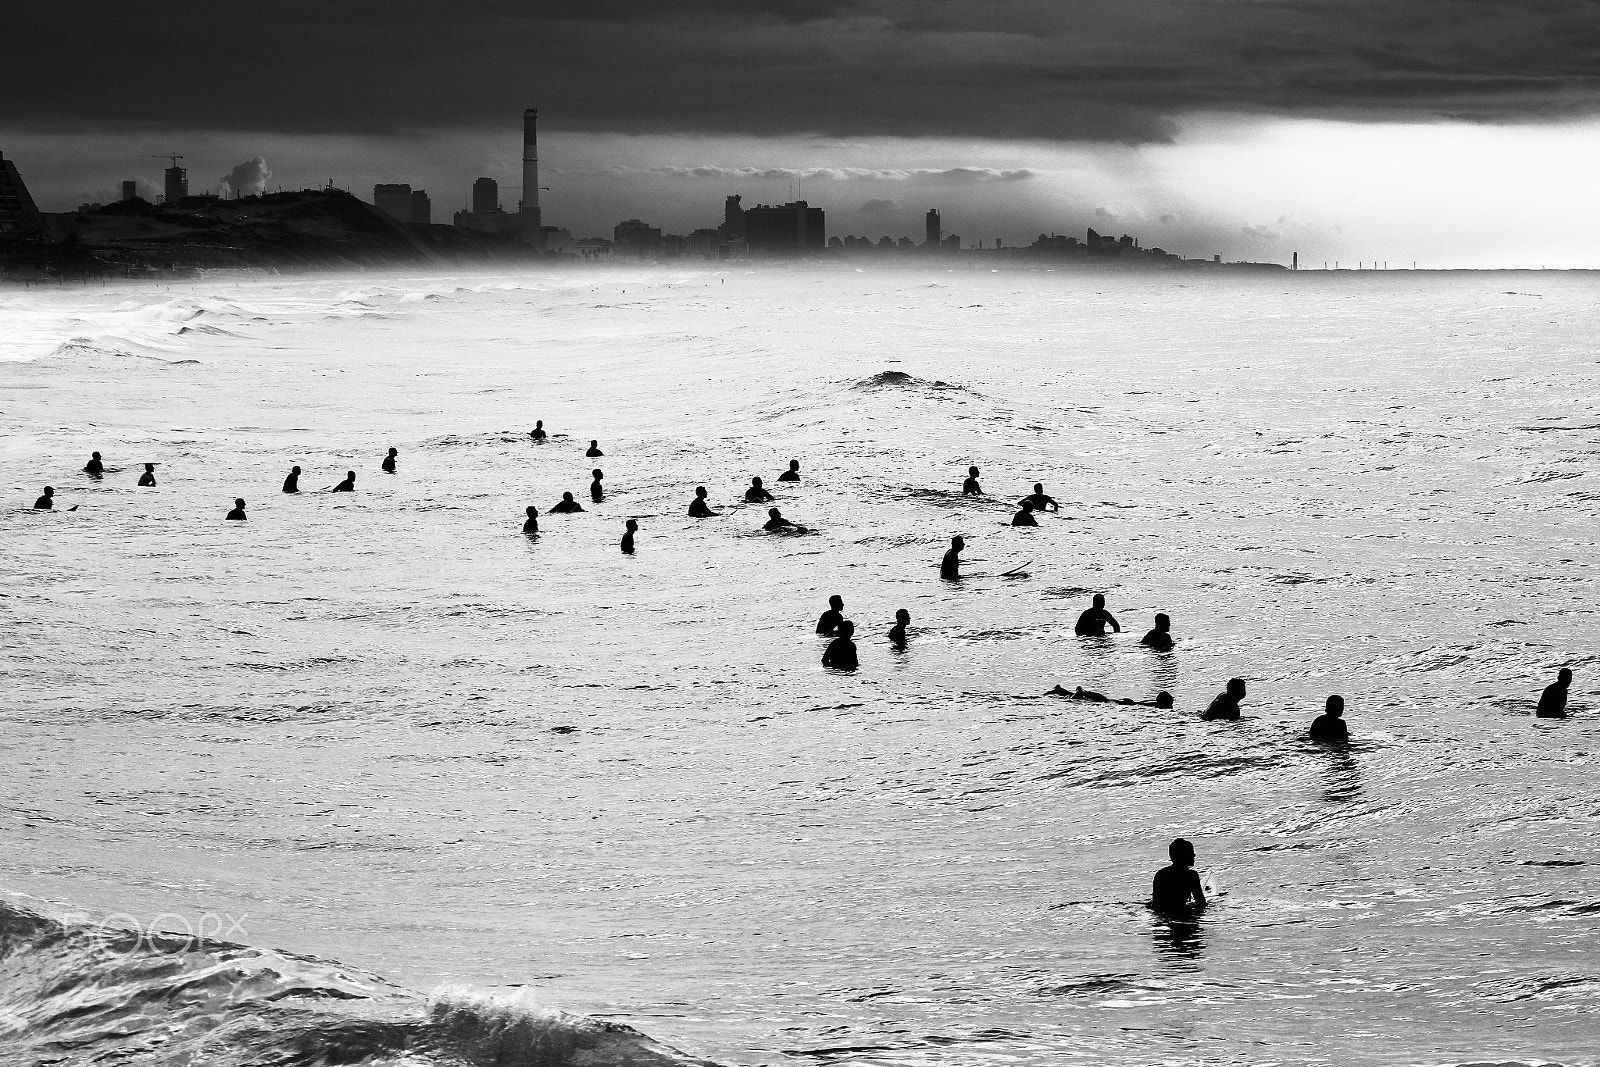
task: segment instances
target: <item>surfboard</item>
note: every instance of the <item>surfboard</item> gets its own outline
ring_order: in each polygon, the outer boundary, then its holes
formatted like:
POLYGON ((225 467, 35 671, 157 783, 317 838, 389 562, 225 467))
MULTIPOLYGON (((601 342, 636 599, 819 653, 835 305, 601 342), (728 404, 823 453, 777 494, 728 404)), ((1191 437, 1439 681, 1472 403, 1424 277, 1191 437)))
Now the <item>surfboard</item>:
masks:
POLYGON ((961 575, 962 579, 975 579, 992 577, 1011 578, 1025 578, 1029 576, 1025 569, 1034 561, 1028 560, 1007 570, 998 572, 974 572, 961 575))

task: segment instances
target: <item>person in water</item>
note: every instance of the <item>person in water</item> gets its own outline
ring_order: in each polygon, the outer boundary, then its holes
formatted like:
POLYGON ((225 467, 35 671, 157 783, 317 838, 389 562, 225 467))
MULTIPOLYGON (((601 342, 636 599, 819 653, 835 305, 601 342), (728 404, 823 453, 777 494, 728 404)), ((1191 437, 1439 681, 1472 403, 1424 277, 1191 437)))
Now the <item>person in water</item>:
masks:
POLYGON ((703 486, 696 486, 695 495, 688 508, 688 516, 696 518, 712 517, 719 513, 711 508, 707 501, 707 489, 703 486))
POLYGON ((768 531, 775 532, 790 530, 800 533, 808 532, 806 528, 782 517, 780 510, 775 507, 768 510, 769 517, 763 528, 768 531))
POLYGON ((1110 703, 1128 706, 1145 706, 1166 709, 1174 707, 1174 699, 1170 693, 1164 690, 1158 692, 1152 700, 1140 700, 1129 698, 1111 698, 1100 692, 1087 690, 1080 686, 1070 692, 1058 684, 1045 695, 1059 696, 1082 701, 1098 703, 1110 703))
POLYGON ((298 482, 302 471, 300 466, 295 465, 288 474, 285 479, 282 488, 282 492, 288 494, 294 494, 300 492, 298 482))
POLYGON ((1035 483, 1033 487, 1033 493, 1022 499, 1032 504, 1035 511, 1043 511, 1047 509, 1059 512, 1059 504, 1054 498, 1044 493, 1042 483, 1035 483))
POLYGON ((32 507, 37 510, 53 510, 54 504, 53 498, 54 494, 54 490, 52 486, 47 485, 43 489, 42 495, 36 499, 32 507))
POLYGON ((561 500, 549 509, 553 513, 563 514, 583 512, 581 506, 575 501, 571 492, 564 492, 561 500))
POLYGON ((1115 631, 1120 633, 1120 626, 1116 619, 1105 609, 1105 598, 1103 594, 1095 594, 1092 601, 1092 606, 1081 613, 1075 625, 1075 635, 1080 636, 1105 636, 1105 628, 1108 624, 1115 631))
POLYGON ((625 524, 625 532, 622 537, 620 546, 622 554, 633 555, 635 550, 634 545, 635 532, 639 528, 636 520, 629 518, 625 524))
POLYGON ((1228 681, 1225 691, 1216 696, 1201 715, 1202 720, 1236 720, 1241 717, 1240 702, 1246 695, 1246 685, 1242 679, 1233 678, 1228 681))
POLYGON ((523 533, 529 535, 535 535, 539 533, 539 527, 537 519, 538 513, 536 507, 530 505, 526 507, 526 519, 522 528, 523 533))
POLYGON ((751 485, 745 490, 744 499, 748 502, 754 503, 771 502, 775 498, 764 488, 762 480, 759 476, 754 476, 751 481, 751 485))
POLYGON ((1567 702, 1572 676, 1571 670, 1567 668, 1560 668, 1556 680, 1543 690, 1539 699, 1535 713, 1536 717, 1566 717, 1567 702))
POLYGON ((1038 523, 1033 516, 1034 508, 1029 501, 1025 500, 1020 502, 1018 511, 1013 515, 1010 525, 1014 527, 1037 527, 1038 523))
POLYGON ((390 447, 386 456, 382 462, 381 469, 386 473, 392 474, 396 472, 396 462, 398 454, 398 450, 394 447, 390 447))
POLYGON ((836 637, 826 647, 821 663, 826 668, 842 671, 855 671, 859 665, 856 645, 853 640, 854 624, 847 620, 840 622, 836 637))
POLYGON ((964 539, 960 536, 954 536, 951 540, 951 548, 943 555, 940 567, 940 578, 947 580, 960 580, 960 554, 965 548, 964 539))
POLYGON ((92 477, 99 478, 104 474, 104 467, 100 451, 95 451, 83 468, 84 472, 92 477))
POLYGON ((963 495, 970 496, 984 495, 979 480, 979 468, 975 466, 968 466, 968 476, 963 483, 962 490, 963 495))
POLYGON ((143 464, 144 470, 137 482, 137 487, 153 487, 157 484, 154 471, 155 465, 153 462, 147 462, 143 464))
POLYGON ((543 428, 542 420, 537 420, 535 428, 530 433, 530 438, 537 442, 543 442, 548 438, 548 434, 543 428))
POLYGON ((789 462, 789 468, 778 477, 779 482, 798 482, 801 480, 800 471, 800 464, 798 460, 791 459, 789 462))
POLYGON ((911 619, 910 612, 906 609, 902 608, 897 610, 895 623, 888 633, 888 637, 892 647, 898 650, 904 650, 907 644, 908 630, 911 619))
POLYGON ((816 635, 835 635, 844 619, 843 613, 844 601, 842 596, 836 594, 829 597, 829 607, 818 619, 815 630, 816 635))
POLYGON ((1348 726, 1343 720, 1345 702, 1341 695, 1329 695, 1326 699, 1324 713, 1314 719, 1309 730, 1309 737, 1313 742, 1341 744, 1349 742, 1348 726))
POLYGON ((1178 913, 1203 910, 1207 904, 1203 887, 1194 866, 1195 854, 1193 844, 1179 837, 1169 845, 1170 865, 1161 869, 1154 875, 1152 886, 1151 908, 1159 912, 1178 913))
POLYGON ((604 488, 602 484, 603 480, 603 472, 599 469, 592 469, 592 474, 593 480, 590 487, 590 491, 592 502, 598 503, 603 501, 605 496, 604 488))
POLYGON ((590 441, 589 447, 585 454, 586 458, 598 458, 604 455, 598 445, 598 441, 594 439, 590 441))
POLYGON ((1164 613, 1159 613, 1155 616, 1153 628, 1140 640, 1142 645, 1159 652, 1170 652, 1174 646, 1174 641, 1170 634, 1171 621, 1168 615, 1164 613))
POLYGON ((331 492, 353 492, 355 488, 356 474, 354 471, 348 471, 345 479, 332 488, 331 492))
POLYGON ((245 511, 245 500, 242 498, 236 498, 233 509, 227 513, 226 519, 232 521, 245 521, 247 517, 245 511))

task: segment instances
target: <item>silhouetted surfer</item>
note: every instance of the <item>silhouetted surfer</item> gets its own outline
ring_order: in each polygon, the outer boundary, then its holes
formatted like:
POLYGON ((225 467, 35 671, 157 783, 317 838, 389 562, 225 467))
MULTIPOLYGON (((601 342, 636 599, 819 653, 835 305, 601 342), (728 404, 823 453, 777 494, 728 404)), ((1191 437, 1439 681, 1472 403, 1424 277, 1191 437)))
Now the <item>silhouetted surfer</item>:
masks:
POLYGON ((911 619, 910 611, 903 608, 897 610, 895 623, 888 633, 889 641, 894 648, 902 650, 906 647, 908 636, 908 629, 911 619))
POLYGON ((783 518, 779 509, 775 507, 768 510, 769 517, 763 528, 768 531, 775 532, 782 532, 791 530, 798 533, 807 533, 807 528, 783 518))
POLYGON ((963 495, 970 496, 983 495, 983 491, 979 482, 979 468, 975 466, 968 466, 968 476, 963 483, 962 490, 963 495))
POLYGON ((1038 523, 1033 516, 1033 506, 1025 500, 1020 503, 1018 511, 1013 515, 1010 525, 1014 527, 1037 527, 1038 523))
POLYGON ((300 492, 298 482, 302 471, 300 466, 295 465, 288 474, 285 479, 282 488, 282 493, 292 494, 300 492))
POLYGON ((1348 726, 1342 719, 1345 703, 1341 695, 1330 695, 1326 698, 1324 713, 1313 720, 1309 730, 1309 737, 1313 742, 1342 744, 1349 741, 1348 726))
POLYGON ((91 477, 98 478, 104 474, 104 467, 100 451, 95 451, 82 470, 91 477))
POLYGON ((53 510, 54 506, 53 495, 54 497, 54 487, 46 485, 43 489, 42 495, 36 499, 32 507, 37 510, 53 510))
POLYGON ((816 624, 815 632, 819 635, 834 635, 838 630, 840 625, 844 620, 843 613, 844 601, 842 596, 836 594, 829 597, 829 608, 819 618, 816 624))
POLYGON ((548 434, 543 428, 542 420, 537 420, 535 428, 530 433, 530 438, 537 442, 543 442, 548 438, 548 434))
POLYGON ((586 458, 596 458, 601 457, 605 454, 599 448, 597 440, 591 440, 589 447, 585 454, 586 458))
POLYGON ((714 517, 717 513, 707 504, 707 490, 703 485, 695 488, 695 496, 688 508, 688 516, 696 518, 714 517))
POLYGON ((636 520, 629 518, 625 524, 625 532, 622 537, 620 545, 622 554, 634 555, 634 539, 638 524, 636 520))
POLYGON ((394 447, 390 447, 386 456, 382 462, 381 469, 386 473, 392 474, 396 472, 396 462, 398 454, 398 450, 394 447))
POLYGON ((1225 691, 1216 696, 1201 715, 1202 720, 1215 720, 1219 719, 1236 720, 1241 717, 1239 702, 1246 696, 1246 685, 1242 679, 1233 678, 1228 681, 1225 691))
POLYGON ((798 460, 789 460, 789 468, 778 477, 779 482, 798 482, 801 480, 800 471, 800 464, 798 460))
POLYGON ((1105 626, 1110 626, 1115 631, 1120 633, 1120 626, 1116 619, 1105 608, 1105 598, 1103 594, 1095 594, 1092 601, 1092 606, 1081 613, 1075 625, 1075 634, 1079 636, 1105 636, 1105 626))
POLYGON ((245 511, 245 500, 242 498, 236 498, 234 508, 226 514, 226 519, 232 521, 245 521, 247 517, 245 511))
POLYGON ((1111 698, 1102 693, 1085 689, 1080 686, 1070 692, 1058 684, 1045 695, 1059 696, 1081 701, 1097 703, 1109 703, 1127 706, 1145 706, 1166 709, 1174 706, 1174 699, 1170 693, 1164 690, 1158 692, 1152 700, 1139 700, 1131 698, 1111 698))
POLYGON ((1174 840, 1169 847, 1170 865, 1161 869, 1154 875, 1150 905, 1153 910, 1168 913, 1181 913, 1204 909, 1207 903, 1203 887, 1198 874, 1194 870, 1195 855, 1193 845, 1187 840, 1180 838, 1174 840))
POLYGON ((571 492, 564 492, 561 500, 549 509, 553 513, 564 514, 581 512, 585 510, 575 501, 571 492))
POLYGON ((151 462, 147 462, 143 464, 144 470, 137 482, 137 487, 153 487, 157 484, 154 471, 155 465, 151 462))
POLYGON ((1164 613, 1159 613, 1155 616, 1153 628, 1141 638, 1141 644, 1160 652, 1168 652, 1172 650, 1174 642, 1170 634, 1171 621, 1168 615, 1164 613))
POLYGON ((1032 504, 1034 510, 1039 511, 1050 510, 1059 512, 1059 504, 1054 498, 1044 493, 1042 483, 1034 483, 1033 492, 1022 500, 1032 504))
POLYGON ((751 479, 751 484, 746 490, 744 494, 745 501, 753 503, 770 502, 775 499, 763 486, 762 480, 758 475, 751 479))
POLYGON ((1566 709, 1572 674, 1569 668, 1560 668, 1557 679, 1543 690, 1539 699, 1535 713, 1537 717, 1566 717, 1566 709))
POLYGON ((855 671, 859 665, 856 645, 853 640, 854 624, 847 620, 840 622, 836 637, 828 645, 822 658, 822 665, 826 668, 842 671, 855 671))
POLYGON ((940 567, 940 578, 947 580, 960 580, 960 553, 964 550, 965 544, 964 539, 958 535, 951 538, 951 548, 943 555, 940 567))
POLYGON ((331 492, 353 492, 355 488, 356 474, 354 471, 348 471, 345 479, 332 488, 331 492))
POLYGON ((592 469, 592 474, 593 480, 590 487, 590 491, 592 502, 598 503, 604 500, 605 492, 602 484, 603 480, 603 472, 599 469, 592 469))
POLYGON ((522 530, 524 534, 535 535, 539 533, 539 527, 537 519, 538 513, 536 507, 530 505, 526 507, 526 519, 523 525, 522 530))

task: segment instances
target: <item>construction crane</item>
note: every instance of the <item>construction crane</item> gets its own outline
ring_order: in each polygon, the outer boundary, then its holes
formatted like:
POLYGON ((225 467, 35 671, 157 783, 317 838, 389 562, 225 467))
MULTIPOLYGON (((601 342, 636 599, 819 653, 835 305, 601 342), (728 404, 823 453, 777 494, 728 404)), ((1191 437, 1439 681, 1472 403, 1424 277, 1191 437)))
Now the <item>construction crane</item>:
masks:
POLYGON ((181 154, 170 153, 162 155, 154 155, 150 158, 161 158, 171 160, 171 165, 166 171, 164 177, 164 189, 163 204, 175 204, 188 195, 188 183, 186 171, 180 167, 178 161, 184 158, 181 154))

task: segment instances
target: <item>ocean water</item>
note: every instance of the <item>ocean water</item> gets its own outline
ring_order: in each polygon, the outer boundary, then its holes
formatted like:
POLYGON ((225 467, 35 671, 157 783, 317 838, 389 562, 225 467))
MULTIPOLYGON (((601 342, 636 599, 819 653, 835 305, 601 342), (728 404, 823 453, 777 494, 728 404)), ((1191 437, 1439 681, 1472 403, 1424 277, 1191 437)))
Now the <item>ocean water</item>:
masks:
POLYGON ((0 708, 0 1063, 998 1065, 1600 1063, 1596 510, 1600 510, 1600 281, 1592 274, 1307 272, 1272 275, 745 269, 217 279, 167 286, 0 290, 0 661, 8 692, 0 708), (1189 837, 1218 896, 1194 927, 1166 924, 1142 906, 1170 839, 1189 837), (835 592, 858 627, 859 672, 824 672, 812 623, 835 592), (1338 752, 1307 744, 1304 729, 1331 692, 1345 695, 1354 744, 1338 752), (807 536, 770 536, 738 494, 760 474, 807 536), (1174 709, 1083 704, 1042 695, 1058 682, 1136 698, 1171 691, 1174 709), (1025 563, 1026 577, 940 582, 935 564, 955 533, 979 575, 1025 563), (1532 702, 1562 664, 1576 671, 1569 720, 1535 720, 1532 702), (1039 480, 1062 506, 1031 531, 1007 527, 1012 502, 1039 480), (1232 675, 1249 682, 1243 721, 1207 724, 1197 714, 1232 675), (1099 591, 1125 631, 1105 641, 1073 637, 1073 621, 1099 591), (1160 656, 1137 644, 1158 610, 1172 615, 1177 650, 1160 656), (279 493, 292 463, 309 491, 359 472, 355 494, 279 493), (728 510, 710 521, 683 517, 695 484, 728 510), (914 620, 904 653, 883 637, 902 606, 914 620), (979 465, 988 499, 959 496, 967 465, 979 465), (99 482, 77 472, 94 449, 112 470, 99 482), (641 522, 635 556, 617 550, 626 518, 641 522), (28 508, 44 483, 57 487, 58 512, 28 508), (611 495, 589 506, 589 470, 599 466, 611 495), (540 508, 542 537, 519 532, 528 504, 540 508), (235 496, 248 500, 248 523, 222 521, 235 496), (799 486, 775 482, 791 457, 803 463, 799 486), (134 487, 144 461, 158 463, 156 489, 134 487), (564 490, 589 510, 547 514, 564 490))

